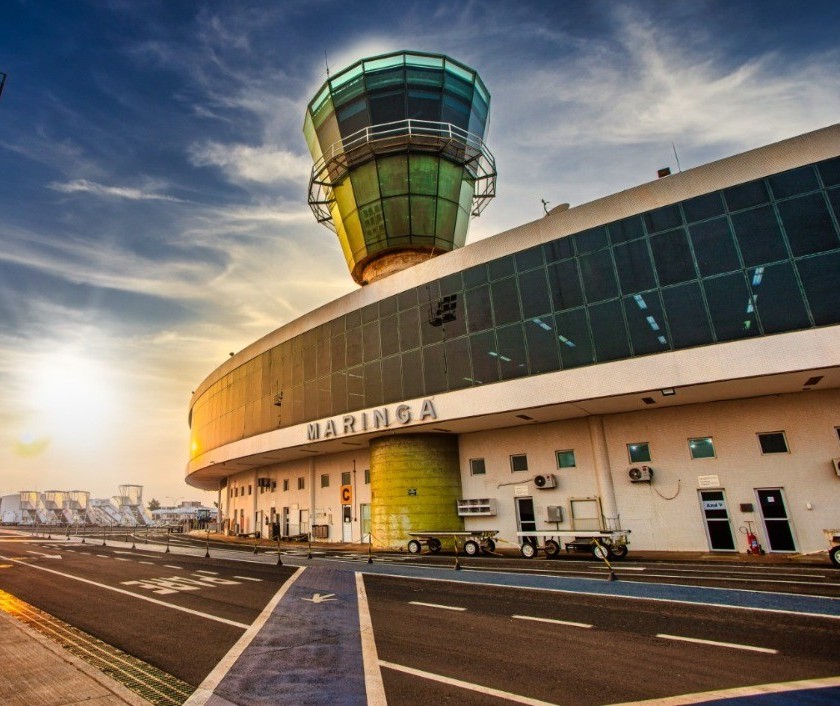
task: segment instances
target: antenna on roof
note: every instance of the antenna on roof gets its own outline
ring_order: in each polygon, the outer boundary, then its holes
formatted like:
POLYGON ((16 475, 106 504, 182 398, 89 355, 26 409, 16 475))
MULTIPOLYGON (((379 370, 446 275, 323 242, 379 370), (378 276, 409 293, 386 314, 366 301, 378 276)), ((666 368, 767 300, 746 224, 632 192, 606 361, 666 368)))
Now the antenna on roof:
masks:
POLYGON ((329 66, 327 56, 327 52, 325 49, 324 53, 325 57, 325 62, 327 80, 328 78, 329 80, 330 74, 329 66))
POLYGON ((541 199, 542 204, 544 209, 545 215, 549 215, 548 205, 551 203, 545 200, 546 199, 541 199))
POLYGON ((677 166, 678 170, 678 172, 681 172, 681 168, 674 142, 672 140, 672 148, 674 153, 677 166))
POLYGON ((2 95, 3 89, 5 85, 7 74, 3 72, 0 72, 0 95, 2 95))

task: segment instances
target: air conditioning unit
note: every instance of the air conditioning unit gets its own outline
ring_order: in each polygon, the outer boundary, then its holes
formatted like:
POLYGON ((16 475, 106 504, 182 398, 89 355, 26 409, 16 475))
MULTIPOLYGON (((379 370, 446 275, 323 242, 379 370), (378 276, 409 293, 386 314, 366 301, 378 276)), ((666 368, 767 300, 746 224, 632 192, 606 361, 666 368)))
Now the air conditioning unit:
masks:
POLYGON ((537 489, 548 489, 557 487, 556 477, 552 474, 542 474, 534 476, 534 484, 537 489))
POLYGON ((832 459, 832 463, 834 470, 835 474, 839 477, 840 477, 840 458, 834 458, 832 459))
POLYGON ((654 470, 647 466, 643 466, 639 467, 629 468, 628 475, 631 482, 651 482, 654 470))

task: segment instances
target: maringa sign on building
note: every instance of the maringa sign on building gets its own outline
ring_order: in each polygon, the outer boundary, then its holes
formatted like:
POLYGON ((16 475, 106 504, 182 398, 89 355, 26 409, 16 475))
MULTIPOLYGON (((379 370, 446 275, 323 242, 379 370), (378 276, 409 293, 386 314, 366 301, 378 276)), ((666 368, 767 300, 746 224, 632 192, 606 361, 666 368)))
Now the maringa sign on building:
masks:
MULTIPOLYGON (((404 425, 412 421, 414 417, 412 406, 405 404, 400 404, 392 408, 384 407, 355 414, 344 415, 338 425, 335 419, 329 419, 323 422, 315 422, 307 424, 307 440, 311 441, 332 438, 337 436, 385 428, 389 427, 392 422, 404 425)), ((423 399, 416 420, 437 419, 437 414, 431 399, 423 399)))

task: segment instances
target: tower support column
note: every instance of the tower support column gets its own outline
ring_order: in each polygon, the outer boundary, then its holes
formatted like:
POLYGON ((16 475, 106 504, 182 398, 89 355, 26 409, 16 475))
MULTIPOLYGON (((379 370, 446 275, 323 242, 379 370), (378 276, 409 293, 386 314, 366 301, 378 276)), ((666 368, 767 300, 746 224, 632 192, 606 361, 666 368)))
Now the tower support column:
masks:
POLYGON ((457 515, 457 500, 461 495, 461 479, 457 436, 446 434, 406 434, 379 437, 370 441, 371 515, 371 531, 374 546, 398 547, 406 542, 410 531, 443 531, 464 530, 463 518, 457 515))

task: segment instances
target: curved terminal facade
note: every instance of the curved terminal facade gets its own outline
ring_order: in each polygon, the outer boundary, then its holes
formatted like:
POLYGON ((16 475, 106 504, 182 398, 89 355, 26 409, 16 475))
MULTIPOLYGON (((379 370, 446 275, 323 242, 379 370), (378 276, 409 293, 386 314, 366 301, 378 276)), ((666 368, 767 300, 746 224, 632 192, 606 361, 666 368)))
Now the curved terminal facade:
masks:
MULTIPOLYGON (((616 522, 630 530, 632 547, 640 549, 746 551, 741 527, 754 529, 765 551, 804 552, 828 548, 825 531, 837 527, 840 476, 840 124, 645 184, 544 218, 390 274, 279 328, 226 361, 199 385, 190 403, 191 451, 185 480, 192 486, 219 490, 221 514, 229 532, 304 534, 332 541, 371 541, 374 546, 401 546, 415 531, 494 530, 514 542, 517 530, 588 530, 616 522)), ((341 197, 322 192, 334 225, 353 220, 338 210, 341 197)), ((351 271, 365 258, 347 258, 351 271)), ((367 82, 365 62, 355 70, 367 82)), ((376 155, 377 184, 384 189, 376 155)))

